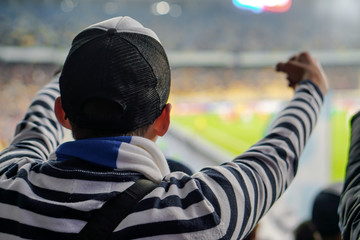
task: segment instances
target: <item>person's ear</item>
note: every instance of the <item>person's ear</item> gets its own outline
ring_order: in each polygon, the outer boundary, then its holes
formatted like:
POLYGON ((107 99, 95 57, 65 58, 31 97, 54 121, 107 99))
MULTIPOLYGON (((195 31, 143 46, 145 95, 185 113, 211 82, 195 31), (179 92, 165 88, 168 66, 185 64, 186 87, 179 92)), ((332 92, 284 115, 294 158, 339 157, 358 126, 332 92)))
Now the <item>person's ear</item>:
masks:
POLYGON ((170 114, 172 106, 169 102, 164 108, 161 114, 155 121, 153 126, 155 131, 156 135, 161 136, 166 135, 164 134, 168 131, 170 124, 170 114))
POLYGON ((67 118, 62 106, 61 101, 61 97, 57 97, 55 101, 54 111, 57 118, 57 119, 62 126, 66 128, 71 130, 72 128, 69 119, 67 118))

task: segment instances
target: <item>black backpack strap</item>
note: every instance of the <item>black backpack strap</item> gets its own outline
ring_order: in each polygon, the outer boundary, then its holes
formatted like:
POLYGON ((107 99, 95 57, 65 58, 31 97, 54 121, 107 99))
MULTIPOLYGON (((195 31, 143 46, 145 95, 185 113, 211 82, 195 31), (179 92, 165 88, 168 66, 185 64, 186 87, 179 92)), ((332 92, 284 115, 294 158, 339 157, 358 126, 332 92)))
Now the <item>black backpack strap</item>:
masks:
POLYGON ((131 211, 136 204, 145 196, 158 186, 158 185, 151 181, 146 179, 138 179, 135 183, 122 193, 112 198, 105 203, 100 209, 96 210, 90 220, 75 238, 75 240, 99 240, 108 239, 114 230, 119 224, 131 211))

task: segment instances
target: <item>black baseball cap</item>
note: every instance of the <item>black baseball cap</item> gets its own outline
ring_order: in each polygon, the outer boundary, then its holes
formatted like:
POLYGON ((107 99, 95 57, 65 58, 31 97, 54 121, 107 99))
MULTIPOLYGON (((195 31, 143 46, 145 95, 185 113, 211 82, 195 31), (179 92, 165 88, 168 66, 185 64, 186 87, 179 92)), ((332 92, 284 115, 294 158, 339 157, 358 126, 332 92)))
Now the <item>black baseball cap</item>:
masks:
POLYGON ((67 117, 78 126, 83 128, 112 130, 125 133, 152 123, 161 113, 169 98, 171 76, 169 63, 164 49, 155 33, 130 17, 116 17, 87 27, 74 38, 71 48, 64 64, 60 78, 60 89, 62 105, 67 117), (102 110, 111 105, 116 106, 109 112, 100 111, 103 116, 96 117, 90 116, 86 113, 88 106, 93 105, 102 110))

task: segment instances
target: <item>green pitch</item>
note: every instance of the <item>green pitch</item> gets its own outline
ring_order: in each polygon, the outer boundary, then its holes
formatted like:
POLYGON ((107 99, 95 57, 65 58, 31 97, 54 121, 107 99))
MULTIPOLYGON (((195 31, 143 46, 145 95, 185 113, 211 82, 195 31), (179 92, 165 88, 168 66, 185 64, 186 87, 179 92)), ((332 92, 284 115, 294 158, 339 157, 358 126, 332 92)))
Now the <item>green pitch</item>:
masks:
MULTIPOLYGON (((252 116, 248 116, 229 118, 224 118, 217 114, 203 114, 199 115, 173 116, 172 119, 175 123, 184 127, 197 135, 199 135, 223 149, 235 155, 239 154, 245 151, 264 136, 272 120, 272 115, 253 114, 252 116)), ((331 159, 331 176, 333 181, 342 180, 345 175, 345 167, 347 162, 349 143, 349 121, 347 113, 343 111, 333 111, 330 118, 331 144, 329 148, 331 159)))
POLYGON ((235 154, 240 154, 246 150, 257 141, 263 137, 271 119, 271 115, 257 115, 241 117, 233 119, 225 119, 216 114, 204 114, 202 115, 175 116, 171 119, 178 124, 186 128, 195 134, 199 135, 212 142, 229 152, 235 154))
POLYGON ((350 139, 350 125, 349 121, 350 121, 348 113, 344 111, 338 110, 334 110, 331 114, 331 143, 330 150, 331 148, 332 168, 332 176, 333 180, 343 180, 345 176, 345 172, 348 156, 349 147, 350 139))

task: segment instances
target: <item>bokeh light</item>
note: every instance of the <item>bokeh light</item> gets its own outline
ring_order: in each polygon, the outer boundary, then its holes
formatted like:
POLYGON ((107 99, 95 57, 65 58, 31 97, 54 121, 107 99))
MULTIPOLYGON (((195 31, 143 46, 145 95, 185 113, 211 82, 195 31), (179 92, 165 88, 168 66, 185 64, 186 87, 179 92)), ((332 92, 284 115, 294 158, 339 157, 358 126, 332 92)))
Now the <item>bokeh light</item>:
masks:
POLYGON ((161 2, 156 2, 152 4, 151 11, 153 15, 160 16, 169 15, 172 17, 180 17, 182 14, 182 7, 178 4, 171 4, 165 1, 159 1, 161 2))
POLYGON ((161 2, 154 3, 153 6, 153 13, 156 15, 165 15, 169 13, 170 11, 170 7, 169 3, 165 1, 161 1, 161 2))

